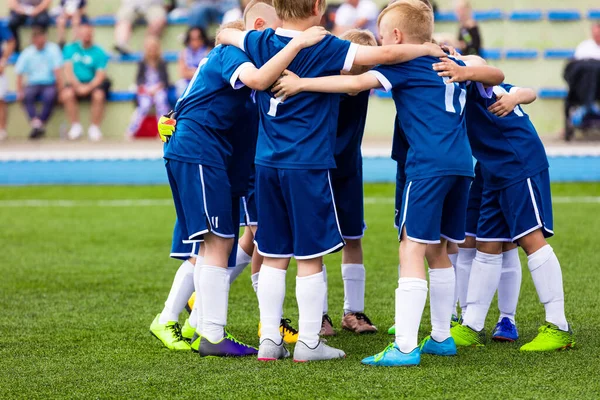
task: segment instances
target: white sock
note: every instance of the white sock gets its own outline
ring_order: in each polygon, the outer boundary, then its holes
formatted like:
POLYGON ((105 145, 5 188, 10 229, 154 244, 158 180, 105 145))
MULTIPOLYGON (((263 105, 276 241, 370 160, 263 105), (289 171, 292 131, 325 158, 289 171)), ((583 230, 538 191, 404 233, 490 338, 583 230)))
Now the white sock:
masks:
POLYGON ((235 267, 227 269, 230 275, 230 283, 233 283, 237 278, 244 270, 248 266, 252 260, 252 256, 247 254, 238 244, 237 248, 236 255, 235 267))
POLYGON ((546 313, 546 321, 555 324, 562 330, 566 331, 569 329, 564 310, 564 295, 562 273, 559 261, 550 245, 546 245, 534 253, 528 256, 528 264, 540 301, 544 305, 546 313))
POLYGON ((164 324, 171 321, 178 321, 179 315, 184 309, 186 304, 194 290, 193 274, 194 270, 194 265, 187 260, 181 264, 181 265, 176 273, 174 280, 163 310, 160 315, 159 319, 159 323, 164 324))
POLYGON ((454 307, 455 275, 453 268, 444 268, 442 269, 429 269, 430 301, 430 307, 432 330, 431 336, 436 342, 441 342, 450 337, 450 325, 454 307))
MULTIPOLYGON (((458 253, 453 253, 455 254, 448 254, 448 256, 452 265, 455 276, 455 283, 456 281, 456 267, 458 255, 458 253)), ((459 306, 458 297, 458 291, 455 286, 454 295, 454 303, 453 314, 456 314, 459 306)))
POLYGON ((327 266, 323 265, 322 268, 323 277, 325 286, 325 292, 323 304, 323 315, 327 314, 328 312, 328 279, 326 267, 327 266))
POLYGON ((276 269, 263 264, 261 268, 260 274, 258 274, 258 284, 257 295, 259 302, 261 329, 261 342, 266 339, 270 339, 277 344, 281 343, 281 335, 279 328, 283 312, 283 305, 286 287, 286 270, 276 269))
POLYGON ((203 265, 200 270, 200 284, 199 297, 201 297, 202 315, 202 320, 200 328, 200 334, 213 343, 217 342, 223 338, 224 334, 224 328, 227 323, 228 299, 230 283, 229 282, 229 274, 225 268, 213 266, 203 265))
POLYGON ((346 314, 352 312, 364 312, 364 306, 366 270, 363 264, 342 264, 341 269, 344 286, 344 313, 346 314))
POLYGON ((398 287, 395 292, 396 296, 395 301, 395 318, 396 336, 395 340, 396 344, 403 353, 408 353, 414 350, 418 344, 418 333, 421 319, 427 297, 427 281, 422 279, 414 278, 400 278, 398 281, 398 287))
POLYGON ((204 261, 204 258, 200 256, 197 256, 193 275, 194 285, 194 289, 196 294, 193 308, 189 320, 190 325, 198 330, 201 325, 201 298, 199 295, 199 285, 200 269, 204 261))
POLYGON ((299 312, 299 335, 298 340, 303 342, 309 347, 313 348, 317 346, 319 342, 319 333, 321 328, 324 298, 326 290, 326 285, 324 279, 323 272, 308 276, 296 278, 296 294, 299 312))
POLYGON ((256 294, 258 291, 258 284, 260 271, 256 273, 251 275, 251 278, 252 286, 256 294))
POLYGON ((521 263, 519 257, 518 249, 517 248, 503 252, 501 276, 498 289, 498 305, 500 312, 499 321, 507 316, 515 324, 515 317, 519 296, 522 278, 522 272, 521 263))
POLYGON ((467 310, 467 295, 472 264, 476 254, 476 249, 464 248, 459 248, 456 264, 456 290, 463 318, 467 310))
POLYGON ((467 301, 467 311, 463 318, 463 324, 477 331, 481 331, 484 327, 486 317, 495 293, 498 288, 502 267, 502 254, 489 254, 477 251, 472 266, 469 282, 467 301))

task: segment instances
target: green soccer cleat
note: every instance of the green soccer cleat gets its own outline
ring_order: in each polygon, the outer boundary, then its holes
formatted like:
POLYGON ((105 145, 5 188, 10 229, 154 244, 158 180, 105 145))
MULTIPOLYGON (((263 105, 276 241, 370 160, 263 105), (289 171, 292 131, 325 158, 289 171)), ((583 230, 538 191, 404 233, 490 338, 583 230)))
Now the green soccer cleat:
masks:
POLYGON ((569 326, 569 331, 560 330, 556 325, 547 322, 547 323, 541 326, 538 331, 538 335, 530 342, 522 346, 520 350, 525 352, 529 352, 552 351, 569 349, 575 346, 575 342, 573 333, 569 326))
POLYGON ((455 342, 456 346, 484 346, 485 344, 486 338, 484 330, 478 332, 469 327, 465 325, 456 325, 450 329, 451 335, 455 342))
POLYGON ((179 323, 175 321, 171 321, 165 324, 160 324, 159 321, 160 314, 158 314, 150 326, 150 332, 163 343, 164 346, 171 350, 183 350, 188 351, 190 350, 190 346, 187 341, 183 338, 179 323))
POLYGON ((193 337, 195 332, 195 328, 190 325, 189 320, 190 319, 186 319, 182 328, 181 329, 181 333, 184 339, 186 339, 189 343, 193 337))
POLYGON ((387 333, 389 334, 387 335, 395 335, 396 331, 395 325, 394 325, 389 328, 387 333))

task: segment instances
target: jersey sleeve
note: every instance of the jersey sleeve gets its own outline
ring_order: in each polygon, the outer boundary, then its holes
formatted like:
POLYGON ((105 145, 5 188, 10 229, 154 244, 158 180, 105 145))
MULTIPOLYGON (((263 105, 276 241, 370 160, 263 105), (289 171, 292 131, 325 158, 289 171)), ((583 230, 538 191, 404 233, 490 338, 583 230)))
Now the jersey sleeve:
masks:
POLYGON ((357 51, 359 46, 346 40, 342 40, 334 36, 329 36, 324 40, 328 40, 321 56, 323 59, 323 65, 326 65, 328 70, 335 72, 340 71, 351 71, 357 51))
POLYGON ((507 83, 503 83, 499 85, 499 86, 506 90, 509 94, 512 94, 518 91, 520 88, 516 86, 507 83))
POLYGON ((239 77, 242 71, 247 68, 255 68, 254 65, 246 54, 238 48, 231 46, 227 46, 221 53, 221 75, 223 79, 231 85, 233 89, 239 89, 245 86, 239 79, 239 77))
POLYGON ((400 87, 405 84, 408 80, 408 74, 405 73, 399 65, 380 65, 367 72, 376 77, 385 91, 387 92, 391 91, 394 87, 400 87))
POLYGON ((467 94, 470 99, 492 99, 494 92, 494 87, 485 87, 482 83, 478 82, 471 82, 467 86, 467 94))
POLYGON ((262 42, 262 38, 263 32, 253 30, 246 32, 240 44, 240 48, 253 60, 257 60, 260 54, 260 45, 262 42))

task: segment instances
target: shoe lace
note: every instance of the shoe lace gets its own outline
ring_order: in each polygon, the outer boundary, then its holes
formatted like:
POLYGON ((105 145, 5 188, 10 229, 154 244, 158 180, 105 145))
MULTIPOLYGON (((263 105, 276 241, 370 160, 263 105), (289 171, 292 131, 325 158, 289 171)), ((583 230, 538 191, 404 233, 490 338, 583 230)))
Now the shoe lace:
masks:
POLYGON ((392 342, 381 352, 375 355, 375 361, 379 361, 384 357, 386 353, 393 349, 393 348, 395 344, 396 343, 392 342))
POLYGON ((365 314, 361 312, 358 312, 354 314, 357 319, 358 320, 362 320, 366 322, 367 324, 372 325, 374 325, 373 324, 366 314, 365 314))
POLYGON ((332 327, 333 325, 333 323, 331 319, 328 314, 324 314, 323 317, 323 324, 326 320, 332 327))
POLYGON ((507 318, 503 318, 500 322, 499 324, 501 329, 504 331, 513 331, 514 329, 514 327, 511 321, 507 318))
POLYGON ((238 340, 226 330, 225 329, 226 338, 231 341, 239 345, 247 348, 251 348, 253 346, 250 346, 238 340))
POLYGON ((174 324, 169 326, 170 329, 175 337, 179 340, 184 340, 181 329, 181 327, 178 322, 174 324))
POLYGON ((298 330, 297 330, 291 326, 291 320, 289 319, 282 319, 281 321, 281 325, 283 329, 284 333, 289 333, 292 335, 296 335, 298 334, 298 330))

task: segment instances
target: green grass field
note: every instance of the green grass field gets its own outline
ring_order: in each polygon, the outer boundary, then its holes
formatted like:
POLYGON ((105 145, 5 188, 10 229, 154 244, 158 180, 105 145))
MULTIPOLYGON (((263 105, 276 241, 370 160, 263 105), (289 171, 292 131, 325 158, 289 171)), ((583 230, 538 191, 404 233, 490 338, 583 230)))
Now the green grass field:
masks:
MULTIPOLYGON (((202 359, 191 353, 171 353, 147 332, 151 321, 162 308, 179 262, 168 259, 174 214, 168 187, 0 187, 0 311, 0 398, 242 398, 459 398, 480 399, 515 398, 600 399, 600 272, 597 261, 600 184, 554 184, 556 237, 550 241, 563 265, 567 314, 576 333, 577 346, 573 351, 543 354, 519 354, 518 346, 533 337, 544 316, 525 263, 517 320, 522 338, 518 344, 491 344, 482 349, 462 349, 456 358, 423 357, 421 367, 409 369, 380 369, 362 366, 359 359, 382 350, 391 339, 384 332, 393 321, 394 290, 397 284, 397 240, 392 224, 394 188, 390 185, 367 185, 366 217, 369 228, 364 242, 367 273, 367 312, 382 332, 376 335, 360 337, 342 332, 329 343, 348 352, 347 360, 297 365, 290 360, 266 364, 250 359, 202 359), (133 200, 119 203, 107 202, 120 199, 133 200)), ((258 305, 246 271, 231 287, 229 329, 240 339, 257 345, 258 305)), ((338 254, 327 258, 330 287, 330 314, 339 328, 343 298, 338 254)), ((294 296, 294 273, 289 273, 285 312, 297 325, 297 311, 294 296)), ((430 326, 427 306, 420 335, 425 336, 430 326)), ((491 330, 498 314, 494 304, 486 327, 491 330)))

